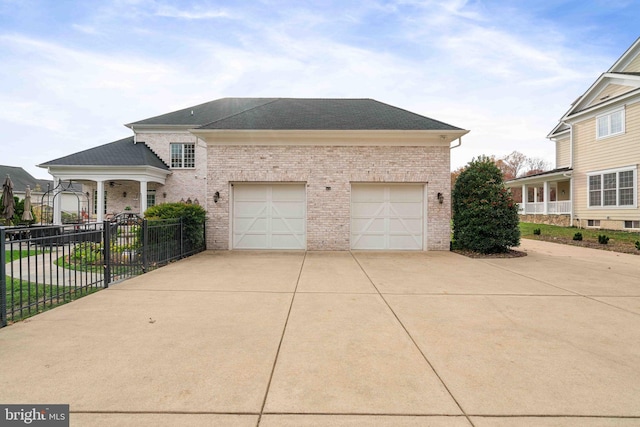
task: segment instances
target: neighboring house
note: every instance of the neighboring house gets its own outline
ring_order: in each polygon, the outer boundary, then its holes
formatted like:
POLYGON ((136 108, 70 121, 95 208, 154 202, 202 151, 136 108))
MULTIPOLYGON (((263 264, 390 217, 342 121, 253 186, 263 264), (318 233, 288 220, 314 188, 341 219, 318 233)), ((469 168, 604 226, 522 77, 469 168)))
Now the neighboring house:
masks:
POLYGON ((47 222, 45 218, 41 218, 41 212, 45 211, 45 217, 47 212, 51 213, 52 206, 58 202, 62 211, 76 218, 80 217, 84 199, 81 185, 67 183, 59 188, 60 191, 54 191, 54 182, 51 180, 38 179, 34 177, 21 167, 0 165, 0 177, 3 183, 7 174, 11 179, 14 187, 13 194, 21 200, 25 199, 25 193, 28 186, 31 191, 31 199, 33 208, 39 218, 43 219, 47 222))
POLYGON ((57 179, 82 182, 93 196, 96 220, 102 220, 106 213, 120 210, 130 203, 135 212, 143 212, 150 205, 164 202, 189 201, 203 205, 208 212, 207 245, 208 249, 298 249, 321 250, 376 249, 448 250, 450 237, 450 145, 469 131, 370 99, 224 98, 218 100, 128 124, 135 136, 41 164, 57 179))
POLYGON ((601 75, 581 97, 576 100, 548 136, 556 145, 556 170, 509 181, 507 185, 511 187, 522 187, 522 192, 529 197, 519 206, 523 221, 609 229, 640 230, 638 167, 640 160, 640 37, 613 65, 608 71, 601 75))

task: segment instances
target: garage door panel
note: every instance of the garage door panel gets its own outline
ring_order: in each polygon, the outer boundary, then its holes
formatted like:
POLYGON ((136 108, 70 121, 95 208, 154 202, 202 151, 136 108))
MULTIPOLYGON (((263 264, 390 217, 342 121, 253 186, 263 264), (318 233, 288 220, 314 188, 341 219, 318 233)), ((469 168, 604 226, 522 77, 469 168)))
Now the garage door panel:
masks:
POLYGON ((352 217, 356 218, 365 217, 370 217, 379 215, 384 207, 383 203, 377 202, 373 203, 367 202, 357 202, 357 204, 352 204, 352 217))
POLYGON ((271 187, 272 189, 272 194, 271 198, 273 202, 280 201, 294 201, 303 202, 305 199, 305 191, 304 186, 295 186, 283 185, 279 186, 275 185, 271 187))
POLYGON ((236 209, 235 214, 239 217, 252 217, 266 214, 266 206, 264 201, 254 201, 236 200, 236 209))
POLYGON ((416 235, 421 234, 422 228, 422 219, 390 219, 388 229, 389 233, 399 234, 416 235))
POLYGON ((352 202, 372 202, 377 203, 384 199, 384 188, 377 185, 364 185, 360 184, 362 185, 358 185, 358 192, 352 192, 352 202))
POLYGON ((351 245, 353 249, 388 249, 421 250, 423 245, 424 203, 424 186, 413 184, 353 184, 352 188, 351 207, 351 245))
POLYGON ((272 211, 271 213, 272 217, 296 218, 300 218, 304 216, 305 208, 301 201, 295 202, 285 202, 280 201, 276 202, 272 202, 272 211))
POLYGON ((236 218, 234 222, 236 230, 243 233, 248 232, 262 232, 264 233, 267 229, 267 220, 264 218, 236 218))
POLYGON ((287 233, 291 233, 304 234, 304 230, 305 222, 303 219, 283 219, 273 218, 271 221, 271 231, 274 233, 280 233, 284 232, 287 233))
POLYGON ((376 219, 362 218, 364 219, 352 219, 352 232, 359 233, 366 231, 371 232, 376 232, 383 233, 385 228, 384 227, 384 219, 380 218, 376 219))
POLYGON ((389 196, 389 201, 396 203, 408 203, 422 202, 423 198, 423 189, 417 186, 407 187, 401 185, 397 185, 392 187, 389 196))
POLYGON ((306 193, 304 185, 288 184, 235 184, 233 191, 234 198, 233 205, 233 248, 240 249, 304 249, 306 245, 306 193))
POLYGON ((234 242, 234 247, 237 247, 245 249, 259 249, 264 248, 267 243, 266 235, 262 234, 244 234, 238 238, 234 242))

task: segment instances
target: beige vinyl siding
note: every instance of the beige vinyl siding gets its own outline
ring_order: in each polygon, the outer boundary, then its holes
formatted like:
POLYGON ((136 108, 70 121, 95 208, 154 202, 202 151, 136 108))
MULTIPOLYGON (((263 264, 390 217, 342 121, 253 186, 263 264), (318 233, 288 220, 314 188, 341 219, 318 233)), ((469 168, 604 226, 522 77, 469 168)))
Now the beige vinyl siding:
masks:
MULTIPOLYGON (((588 208, 587 173, 636 165, 640 164, 640 145, 638 141, 640 137, 640 103, 627 105, 625 115, 625 133, 623 134, 596 140, 596 121, 595 116, 575 124, 573 128, 574 146, 574 195, 574 215, 581 220, 592 219, 631 220, 637 219, 640 215, 640 209, 614 208, 616 209, 588 208)), ((638 193, 635 200, 638 201, 638 193)))
POLYGON ((597 95, 597 97, 588 105, 591 106, 601 103, 607 99, 610 99, 636 89, 635 87, 613 84, 609 84, 604 90, 597 95))
POLYGON ((629 64, 624 70, 624 72, 640 72, 640 55, 637 55, 629 64))
POLYGON ((567 137, 560 138, 556 140, 556 168, 569 167, 571 162, 570 155, 570 140, 569 136, 565 136, 567 137))

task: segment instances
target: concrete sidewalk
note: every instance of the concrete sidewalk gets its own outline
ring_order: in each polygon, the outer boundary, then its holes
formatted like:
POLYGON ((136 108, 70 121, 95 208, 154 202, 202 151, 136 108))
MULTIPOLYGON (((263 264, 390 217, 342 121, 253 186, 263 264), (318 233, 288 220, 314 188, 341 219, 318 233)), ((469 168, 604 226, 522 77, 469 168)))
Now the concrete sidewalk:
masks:
POLYGON ((516 259, 471 259, 448 252, 407 253, 345 252, 204 252, 0 330, 0 403, 70 403, 71 425, 114 426, 170 425, 291 426, 399 426, 640 426, 640 257, 528 240, 522 242, 529 256, 516 259))

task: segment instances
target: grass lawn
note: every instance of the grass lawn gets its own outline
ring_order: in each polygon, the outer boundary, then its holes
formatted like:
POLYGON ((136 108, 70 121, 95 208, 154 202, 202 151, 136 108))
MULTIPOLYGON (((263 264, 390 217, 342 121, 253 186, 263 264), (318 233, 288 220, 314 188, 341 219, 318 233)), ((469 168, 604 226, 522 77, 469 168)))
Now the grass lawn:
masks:
POLYGON ((640 241, 640 233, 632 232, 597 229, 591 229, 571 227, 563 227, 550 225, 529 223, 520 222, 521 238, 541 240, 574 245, 636 254, 640 255, 640 250, 636 249, 635 242, 640 241), (598 235, 605 235, 610 238, 608 245, 598 243, 598 235), (576 233, 581 233, 583 241, 576 241, 572 239, 576 233), (533 234, 535 229, 540 229, 540 235, 533 234))
MULTIPOLYGON (((38 284, 6 276, 6 286, 7 292, 6 299, 7 317, 9 322, 13 322, 24 319, 39 313, 74 300, 102 289, 101 287, 81 287, 77 288, 52 285, 38 284)), ((6 251, 5 256, 5 264, 26 257, 41 254, 43 251, 29 250, 21 251, 6 251)))

